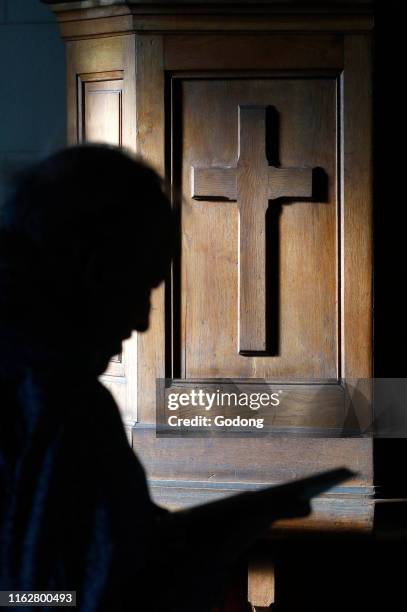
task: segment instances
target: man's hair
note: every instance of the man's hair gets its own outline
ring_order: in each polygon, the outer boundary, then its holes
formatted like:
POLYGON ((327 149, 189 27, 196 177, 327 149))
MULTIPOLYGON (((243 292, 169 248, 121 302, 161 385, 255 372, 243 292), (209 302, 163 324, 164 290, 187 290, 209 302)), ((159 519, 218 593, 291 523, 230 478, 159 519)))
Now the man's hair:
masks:
POLYGON ((138 274, 149 278, 155 284, 162 280, 170 260, 174 243, 175 223, 170 203, 164 192, 162 181, 153 170, 116 147, 88 144, 67 148, 32 166, 18 176, 12 191, 2 208, 0 220, 0 289, 3 305, 16 290, 43 292, 46 299, 47 289, 71 291, 70 283, 79 279, 84 260, 93 250, 104 249, 111 253, 111 260, 116 260, 118 267, 124 250, 128 254, 130 249, 135 268, 135 281, 138 274))

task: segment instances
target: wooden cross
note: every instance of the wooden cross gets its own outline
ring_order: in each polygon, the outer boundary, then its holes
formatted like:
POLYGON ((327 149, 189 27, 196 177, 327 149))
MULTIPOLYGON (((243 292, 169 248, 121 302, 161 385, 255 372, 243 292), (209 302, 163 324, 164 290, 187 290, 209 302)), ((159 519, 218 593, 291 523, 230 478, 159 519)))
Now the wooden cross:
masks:
POLYGON ((269 165, 266 156, 266 106, 239 106, 239 144, 237 167, 211 167, 207 168, 191 167, 192 198, 202 200, 207 199, 237 201, 239 213, 239 302, 238 349, 240 354, 264 353, 267 349, 266 342, 266 215, 269 201, 282 197, 299 198, 312 197, 312 168, 278 168, 269 165))

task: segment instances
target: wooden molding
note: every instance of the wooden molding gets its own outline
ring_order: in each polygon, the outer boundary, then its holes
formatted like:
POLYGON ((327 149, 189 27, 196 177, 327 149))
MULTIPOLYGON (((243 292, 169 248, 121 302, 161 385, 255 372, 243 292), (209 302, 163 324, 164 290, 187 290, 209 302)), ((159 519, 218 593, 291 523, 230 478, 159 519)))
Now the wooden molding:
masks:
POLYGON ((369 31, 374 25, 369 2, 358 2, 338 3, 334 1, 321 3, 297 2, 273 2, 267 1, 252 3, 247 1, 236 3, 227 1, 220 3, 212 2, 198 3, 194 0, 179 3, 147 2, 121 2, 113 0, 107 3, 102 0, 87 0, 80 2, 46 2, 55 13, 60 24, 61 36, 67 40, 134 33, 207 32, 300 32, 327 32, 350 33, 369 31))
POLYGON ((58 0, 40 0, 45 4, 51 5, 53 9, 59 11, 64 10, 115 7, 127 7, 133 11, 144 10, 167 12, 185 12, 186 8, 197 12, 210 11, 218 12, 227 10, 231 12, 240 12, 244 10, 250 12, 260 11, 285 12, 312 12, 319 11, 327 13, 332 12, 367 12, 372 10, 373 0, 317 0, 313 2, 306 0, 257 0, 253 3, 253 0, 207 0, 203 2, 199 0, 180 0, 176 1, 166 0, 58 0))

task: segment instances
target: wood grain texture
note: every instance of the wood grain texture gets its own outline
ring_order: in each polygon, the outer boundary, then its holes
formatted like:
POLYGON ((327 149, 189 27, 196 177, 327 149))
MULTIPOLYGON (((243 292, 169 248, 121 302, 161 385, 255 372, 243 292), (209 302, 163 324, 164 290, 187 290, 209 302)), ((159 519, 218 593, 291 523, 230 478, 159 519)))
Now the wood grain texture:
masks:
MULTIPOLYGON (((370 15, 343 14, 242 14, 235 6, 222 15, 208 12, 180 15, 180 7, 164 16, 162 8, 146 16, 137 6, 117 5, 59 12, 62 32, 68 40, 68 94, 70 142, 78 138, 77 74, 90 84, 118 71, 123 73, 122 110, 122 136, 124 145, 137 150, 162 174, 171 165, 175 191, 181 190, 183 249, 179 294, 181 318, 175 318, 171 303, 166 316, 164 287, 154 293, 150 330, 138 339, 139 370, 125 379, 134 396, 138 381, 139 396, 138 425, 133 431, 134 446, 146 466, 155 500, 167 505, 182 506, 267 483, 274 483, 345 463, 360 474, 347 487, 316 500, 312 517, 282 524, 280 530, 370 530, 372 526, 372 442, 368 439, 246 439, 244 444, 234 439, 198 440, 156 439, 155 434, 155 378, 166 373, 165 354, 177 352, 183 377, 334 378, 368 373, 372 349, 370 330, 371 269, 370 180, 370 54, 368 38, 356 33, 370 29, 372 22, 370 15), (237 166, 238 104, 273 105, 278 121, 279 146, 274 150, 275 167, 318 167, 326 170, 325 193, 317 193, 314 201, 284 205, 273 220, 278 230, 274 258, 278 271, 278 349, 273 357, 245 357, 236 353, 237 322, 238 206, 233 203, 191 201, 191 167, 237 166), (173 88, 172 111, 166 97, 167 85, 173 88), (180 342, 168 347, 174 329, 180 342)), ((208 190, 207 178, 203 177, 199 189, 208 190)), ((272 185, 279 186, 276 173, 272 185)))
POLYGON ((270 199, 282 196, 310 197, 312 193, 310 185, 311 170, 289 170, 285 172, 274 172, 272 178, 266 155, 266 108, 259 106, 239 106, 239 149, 237 167, 237 197, 239 213, 239 276, 238 287, 239 301, 238 348, 240 355, 267 351, 266 316, 266 258, 266 213, 270 199), (275 189, 273 178, 278 176, 275 189))
POLYGON ((312 169, 308 168, 280 168, 270 167, 268 174, 268 198, 272 200, 282 197, 295 198, 311 198, 313 193, 312 186, 312 169))
POLYGON ((275 568, 273 560, 267 555, 254 552, 249 559, 248 570, 248 601, 252 606, 254 611, 264 610, 268 610, 271 605, 275 602, 275 568))
POLYGON ((191 167, 191 197, 195 199, 209 200, 211 199, 218 200, 225 199, 231 201, 237 201, 237 182, 236 184, 237 175, 236 168, 209 168, 191 167))
POLYGON ((334 69, 340 69, 343 64, 343 47, 341 37, 336 35, 319 35, 311 38, 305 35, 284 35, 276 34, 272 36, 261 34, 256 35, 244 34, 229 37, 217 33, 209 35, 173 35, 165 38, 165 69, 170 70, 269 70, 334 69), (201 53, 205 48, 205 54, 201 53))
POLYGON ((156 438, 155 428, 148 429, 138 426, 133 432, 134 445, 148 473, 152 495, 156 502, 171 508, 187 507, 246 490, 252 490, 267 484, 274 484, 345 464, 359 473, 344 489, 340 487, 313 502, 313 514, 309 517, 296 520, 279 521, 274 528, 275 533, 306 530, 335 531, 371 531, 373 517, 371 443, 370 439, 313 439, 265 438, 261 440, 249 437, 244 439, 220 438, 156 438))
POLYGON ((72 144, 76 143, 80 137, 80 127, 78 121, 82 108, 78 106, 78 85, 80 81, 94 83, 106 81, 106 73, 110 73, 110 79, 117 77, 117 71, 123 72, 124 64, 123 39, 111 39, 80 41, 67 43, 67 76, 68 114, 68 142, 72 144))
MULTIPOLYGON (((137 151, 160 175, 164 175, 165 153, 165 146, 164 129, 165 125, 164 106, 164 79, 162 51, 162 38, 158 36, 138 36, 136 51, 136 91, 137 151)), ((150 322, 150 328, 144 333, 139 335, 138 344, 138 361, 139 365, 137 378, 138 396, 138 420, 144 423, 155 423, 156 387, 156 379, 165 377, 165 288, 163 284, 152 292, 150 322)))
POLYGON ((79 123, 79 140, 90 142, 102 142, 117 146, 122 146, 122 136, 123 132, 122 127, 123 114, 122 95, 123 82, 122 78, 114 80, 97 80, 87 81, 81 78, 78 85, 82 100, 80 101, 81 111, 81 117, 79 123))
POLYGON ((289 439, 281 437, 267 437, 263 439, 246 437, 244 441, 234 438, 156 438, 155 427, 146 428, 138 426, 133 430, 136 444, 152 482, 179 483, 180 487, 194 484, 194 489, 202 489, 203 496, 219 493, 226 490, 224 485, 235 485, 232 490, 250 489, 252 485, 276 484, 283 481, 306 476, 318 471, 334 468, 342 464, 357 472, 355 478, 347 482, 346 491, 351 494, 353 488, 355 493, 371 494, 372 467, 369 454, 361 452, 370 448, 370 439, 329 439, 297 438, 290 443, 289 439))
POLYGON ((92 37, 121 35, 126 33, 191 32, 246 32, 250 31, 267 32, 279 31, 290 32, 350 32, 367 31, 372 28, 373 22, 370 9, 364 5, 344 5, 340 8, 326 3, 310 6, 303 2, 299 11, 295 4, 285 3, 277 5, 273 2, 239 3, 238 7, 231 3, 176 3, 114 3, 89 2, 51 4, 59 20, 62 36, 67 40, 92 37))
POLYGON ((236 168, 191 168, 192 197, 196 199, 237 200, 239 213, 239 263, 238 280, 239 308, 237 350, 242 354, 262 353, 267 351, 266 316, 266 213, 270 199, 276 199, 280 197, 312 197, 312 170, 303 168, 299 169, 274 168, 270 166, 266 157, 266 107, 260 106, 238 106, 239 131, 238 138, 238 159, 236 168))
POLYGON ((350 378, 368 378, 372 376, 373 353, 373 255, 372 250, 373 240, 372 217, 372 120, 371 107, 372 85, 371 46, 370 38, 363 36, 350 36, 345 38, 345 65, 341 81, 342 160, 341 195, 341 311, 343 333, 341 337, 341 355, 343 375, 350 378))
MULTIPOLYGON (((174 101, 174 112, 182 108, 183 159, 182 188, 184 195, 182 214, 183 238, 181 280, 181 347, 182 375, 187 378, 202 377, 286 377, 336 378, 338 374, 337 342, 339 333, 336 237, 337 233, 336 182, 336 80, 329 78, 224 79, 179 79, 179 95, 174 101), (238 106, 248 103, 274 107, 276 111, 272 134, 279 149, 277 165, 285 167, 307 166, 324 168, 329 191, 323 201, 298 201, 294 198, 286 205, 270 204, 269 232, 272 249, 269 260, 268 280, 273 291, 270 297, 272 315, 277 319, 278 349, 272 357, 248 357, 237 354, 239 272, 244 264, 241 258, 248 257, 247 268, 251 267, 255 244, 239 249, 239 206, 233 203, 191 201, 190 167, 237 166, 238 144, 238 106), (305 119, 303 110, 308 108, 310 113, 305 119)), ((256 206, 263 206, 264 216, 258 227, 252 218, 240 221, 252 229, 254 242, 265 232, 265 212, 268 201, 268 176, 260 177, 257 171, 246 197, 256 197, 256 206), (266 189, 262 197, 258 195, 261 188, 266 189)), ((263 130, 258 138, 263 147, 262 167, 267 171, 263 130)))
MULTIPOLYGON (((356 390, 351 386, 334 383, 319 382, 312 383, 300 382, 288 384, 282 381, 267 385, 256 380, 236 381, 228 381, 224 384, 218 379, 214 381, 203 380, 199 381, 173 379, 171 383, 167 382, 161 402, 164 407, 159 414, 160 426, 166 426, 166 435, 181 435, 168 426, 168 418, 174 415, 179 418, 191 418, 197 415, 205 415, 213 419, 217 416, 228 418, 240 417, 262 419, 262 429, 249 428, 250 434, 262 436, 267 433, 275 435, 289 435, 317 437, 341 437, 345 435, 360 435, 371 423, 365 424, 366 404, 370 398, 359 385, 356 390), (254 408, 247 404, 239 403, 239 397, 251 397, 255 400, 265 393, 277 393, 279 403, 275 405, 256 403, 254 408), (192 392, 199 393, 200 389, 211 395, 215 400, 209 411, 190 400, 192 392), (174 412, 168 409, 168 399, 170 394, 187 394, 190 401, 184 397, 184 402, 174 412)), ((212 435, 226 436, 234 431, 232 427, 226 434, 224 429, 217 430, 215 426, 211 431, 212 435)))
POLYGON ((241 354, 256 352, 265 352, 267 348, 266 325, 266 213, 268 206, 268 165, 266 157, 266 138, 265 108, 260 106, 249 106, 239 105, 239 130, 237 171, 237 190, 239 218, 238 223, 238 256, 239 260, 238 279, 238 309, 237 351, 241 354))

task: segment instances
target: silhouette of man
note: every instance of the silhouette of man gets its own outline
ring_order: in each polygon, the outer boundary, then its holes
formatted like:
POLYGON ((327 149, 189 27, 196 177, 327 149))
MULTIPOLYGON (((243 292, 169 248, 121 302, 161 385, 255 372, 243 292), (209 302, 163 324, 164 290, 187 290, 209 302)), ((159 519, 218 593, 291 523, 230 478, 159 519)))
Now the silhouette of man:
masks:
POLYGON ((239 496, 173 514, 155 505, 150 497, 143 468, 128 444, 117 406, 107 389, 97 380, 111 357, 120 351, 122 342, 134 329, 141 332, 149 328, 150 290, 161 282, 168 272, 175 236, 174 217, 158 176, 149 168, 114 147, 87 145, 63 150, 29 169, 21 176, 1 212, 0 235, 0 590, 76 590, 79 612, 123 612, 148 609, 163 612, 195 612, 209 610, 231 567, 275 518, 308 514, 310 497, 350 475, 344 470, 313 479, 306 495, 302 482, 239 496))
POLYGON ((151 503, 143 470, 127 441, 117 408, 109 392, 97 381, 111 357, 121 351, 121 344, 134 330, 145 331, 149 324, 150 293, 165 277, 170 262, 174 227, 172 212, 158 176, 143 164, 113 147, 91 145, 68 148, 33 166, 21 176, 14 191, 3 207, 0 224, 0 497, 1 589, 71 589, 80 592, 79 610, 133 610, 143 587, 134 583, 157 552, 153 545, 156 518, 167 512, 151 503))

